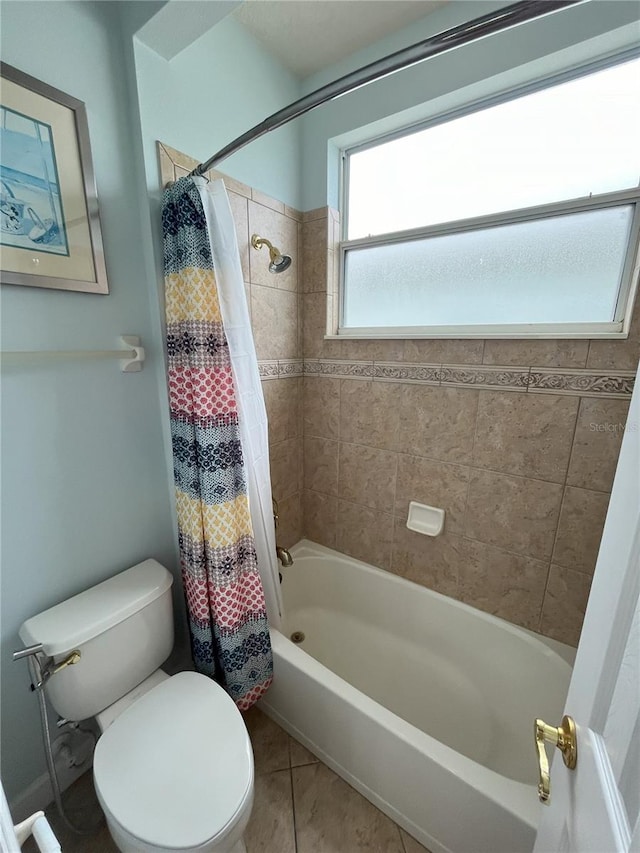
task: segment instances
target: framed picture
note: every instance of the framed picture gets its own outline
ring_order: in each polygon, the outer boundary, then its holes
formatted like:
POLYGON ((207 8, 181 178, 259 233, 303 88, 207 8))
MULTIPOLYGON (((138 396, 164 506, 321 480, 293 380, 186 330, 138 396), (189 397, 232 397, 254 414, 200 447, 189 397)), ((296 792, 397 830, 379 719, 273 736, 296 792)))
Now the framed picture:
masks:
POLYGON ((21 285, 105 294, 108 289, 86 113, 82 102, 4 63, 0 63, 0 279, 3 284, 21 285))

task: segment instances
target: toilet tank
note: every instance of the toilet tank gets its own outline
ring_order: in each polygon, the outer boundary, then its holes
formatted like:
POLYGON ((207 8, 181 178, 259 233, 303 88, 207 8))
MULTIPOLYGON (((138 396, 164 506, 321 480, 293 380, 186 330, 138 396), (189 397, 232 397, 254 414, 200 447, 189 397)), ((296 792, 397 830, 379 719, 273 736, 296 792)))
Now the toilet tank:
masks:
POLYGON ((45 654, 58 663, 76 649, 81 655, 79 662, 53 674, 46 684, 47 696, 60 717, 75 721, 94 716, 115 702, 157 670, 170 654, 173 644, 173 624, 171 598, 172 575, 155 560, 149 559, 27 620, 20 629, 19 636, 26 646, 41 643, 45 654))

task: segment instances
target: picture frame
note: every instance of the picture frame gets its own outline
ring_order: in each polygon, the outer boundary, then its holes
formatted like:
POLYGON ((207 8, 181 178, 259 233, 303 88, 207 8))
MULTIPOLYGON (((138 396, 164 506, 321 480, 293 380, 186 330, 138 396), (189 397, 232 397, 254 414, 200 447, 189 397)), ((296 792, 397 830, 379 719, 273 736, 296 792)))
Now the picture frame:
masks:
POLYGON ((101 294, 109 293, 86 111, 83 102, 0 61, 0 283, 101 294))

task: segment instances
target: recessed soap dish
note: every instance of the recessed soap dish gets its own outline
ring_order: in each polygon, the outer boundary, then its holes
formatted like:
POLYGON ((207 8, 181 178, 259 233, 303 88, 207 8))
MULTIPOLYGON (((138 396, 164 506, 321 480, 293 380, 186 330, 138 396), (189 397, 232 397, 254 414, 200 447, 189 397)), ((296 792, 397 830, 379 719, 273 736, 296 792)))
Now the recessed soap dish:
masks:
POLYGON ((408 529, 429 536, 437 536, 443 531, 445 513, 443 509, 434 507, 411 501, 409 505, 409 512, 406 525, 408 529))

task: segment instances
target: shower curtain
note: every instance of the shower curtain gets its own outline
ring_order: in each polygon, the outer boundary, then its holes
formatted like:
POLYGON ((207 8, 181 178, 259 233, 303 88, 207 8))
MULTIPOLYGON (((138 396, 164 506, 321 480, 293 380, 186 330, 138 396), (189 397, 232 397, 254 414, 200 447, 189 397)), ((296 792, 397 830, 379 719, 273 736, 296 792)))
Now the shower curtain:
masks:
POLYGON ((272 659, 267 620, 279 627, 281 604, 276 562, 268 456, 267 423, 232 217, 223 183, 208 184, 204 178, 182 178, 164 192, 163 217, 169 392, 181 563, 195 669, 220 681, 241 709, 249 708, 267 689, 272 679, 272 659))

